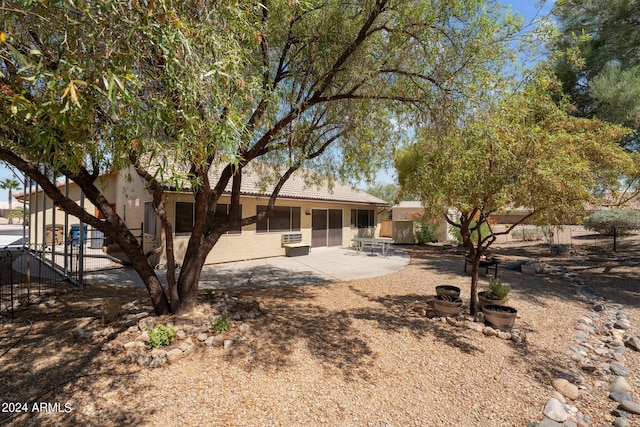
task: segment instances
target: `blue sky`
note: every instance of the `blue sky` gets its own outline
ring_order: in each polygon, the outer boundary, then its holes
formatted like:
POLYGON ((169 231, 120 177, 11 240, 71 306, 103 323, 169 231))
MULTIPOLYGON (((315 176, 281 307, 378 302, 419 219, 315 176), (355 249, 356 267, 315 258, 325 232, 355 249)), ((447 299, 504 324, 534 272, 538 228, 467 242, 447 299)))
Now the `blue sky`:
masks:
MULTIPOLYGON (((501 3, 507 6, 510 6, 513 11, 523 16, 527 22, 536 17, 539 9, 535 0, 502 0, 501 3)), ((378 178, 378 182, 389 183, 396 182, 392 172, 387 171, 380 174, 378 178)), ((16 179, 9 169, 5 167, 0 163, 0 180, 11 178, 16 179)), ((549 12, 555 0, 549 0, 544 2, 542 9, 542 13, 545 14, 549 12)), ((0 190, 0 201, 6 201, 8 198, 8 192, 5 190, 0 190)))

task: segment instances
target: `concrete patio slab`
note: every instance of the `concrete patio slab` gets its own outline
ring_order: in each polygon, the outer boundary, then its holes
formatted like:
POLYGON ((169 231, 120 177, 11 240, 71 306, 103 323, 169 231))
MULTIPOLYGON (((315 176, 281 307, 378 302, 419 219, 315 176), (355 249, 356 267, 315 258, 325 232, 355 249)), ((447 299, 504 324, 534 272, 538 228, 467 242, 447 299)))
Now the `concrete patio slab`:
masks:
MULTIPOLYGON (((386 275, 400 270, 408 264, 410 257, 403 249, 392 248, 385 258, 378 250, 374 252, 359 252, 349 248, 313 248, 307 256, 291 257, 277 257, 204 266, 200 281, 200 289, 226 289, 256 287, 299 286, 345 281, 386 275)), ((143 283, 132 268, 120 268, 100 271, 85 272, 85 283, 99 285, 113 285, 129 287, 142 287, 143 283)), ((160 279, 166 286, 166 279, 160 271, 160 279)))

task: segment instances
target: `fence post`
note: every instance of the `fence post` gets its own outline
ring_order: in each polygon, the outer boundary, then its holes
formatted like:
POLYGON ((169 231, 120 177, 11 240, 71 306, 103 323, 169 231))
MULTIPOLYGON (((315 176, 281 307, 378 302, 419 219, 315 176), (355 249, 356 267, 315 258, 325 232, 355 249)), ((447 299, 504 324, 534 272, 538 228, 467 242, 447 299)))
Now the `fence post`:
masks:
POLYGON ((13 257, 11 253, 9 252, 9 269, 10 275, 9 273, 10 287, 11 309, 11 318, 14 318, 14 297, 13 276, 13 257))
MULTIPOLYGON (((78 286, 84 286, 83 280, 84 260, 84 247, 83 249, 84 230, 85 224, 80 220, 80 228, 79 245, 78 256, 79 260, 78 281, 78 286)), ((84 193, 81 189, 80 200, 80 206, 83 211, 85 208, 84 204, 85 202, 85 198, 84 193)))

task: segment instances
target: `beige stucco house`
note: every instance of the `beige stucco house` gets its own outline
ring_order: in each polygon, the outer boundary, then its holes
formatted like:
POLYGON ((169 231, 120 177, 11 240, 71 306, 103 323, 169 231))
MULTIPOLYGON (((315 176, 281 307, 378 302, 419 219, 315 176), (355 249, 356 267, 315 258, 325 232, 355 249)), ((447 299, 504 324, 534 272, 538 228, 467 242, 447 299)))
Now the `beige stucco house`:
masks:
MULTIPOLYGON (((311 249, 331 246, 352 246, 351 239, 355 237, 379 235, 380 213, 388 204, 384 201, 364 192, 338 182, 314 184, 318 175, 302 171, 294 174, 281 189, 273 216, 264 221, 229 232, 221 238, 207 258, 207 264, 253 259, 285 255, 285 243, 291 239, 309 245, 311 249)), ((125 171, 101 176, 99 182, 107 199, 111 201, 116 211, 136 234, 144 235, 145 252, 158 248, 157 263, 163 263, 165 259, 163 232, 153 210, 150 193, 145 189, 143 181, 134 173, 125 171)), ((30 241, 45 245, 62 244, 62 236, 73 229, 80 230, 78 219, 70 216, 66 218, 63 212, 52 206, 52 201, 37 188, 25 193, 30 207, 30 241)), ((179 191, 167 189, 166 209, 173 225, 176 260, 181 263, 187 246, 193 219, 193 196, 186 190, 179 191)), ((241 207, 243 217, 254 215, 267 206, 270 185, 263 172, 246 167, 243 174, 241 190, 241 207)), ((102 233, 88 227, 86 247, 96 248, 102 246, 102 233)), ((71 183, 67 186, 63 184, 59 185, 60 190, 74 200, 81 201, 81 194, 78 185, 71 183)), ((226 193, 221 199, 218 207, 220 214, 225 214, 231 199, 226 193)), ((84 209, 98 217, 99 212, 88 200, 84 200, 84 209)), ((217 182, 216 169, 210 173, 211 182, 217 182)))

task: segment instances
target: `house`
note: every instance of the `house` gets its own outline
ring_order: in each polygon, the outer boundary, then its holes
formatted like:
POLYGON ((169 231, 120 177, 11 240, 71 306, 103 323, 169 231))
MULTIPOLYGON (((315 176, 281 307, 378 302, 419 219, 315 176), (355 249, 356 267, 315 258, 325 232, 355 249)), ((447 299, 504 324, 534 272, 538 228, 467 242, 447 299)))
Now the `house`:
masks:
MULTIPOLYGON (((388 205, 385 201, 341 183, 321 181, 318 174, 310 171, 298 171, 293 174, 280 191, 273 215, 266 220, 228 232, 222 236, 207 258, 206 263, 210 264, 285 255, 285 244, 290 241, 299 242, 314 248, 333 246, 352 246, 351 238, 379 235, 379 217, 384 207, 388 205)), ((159 248, 157 262, 161 264, 166 261, 163 232, 153 210, 152 199, 143 182, 134 172, 127 170, 118 173, 106 174, 99 178, 99 184, 108 200, 112 201, 113 207, 134 233, 144 237, 144 248, 146 252, 159 248)), ((51 200, 44 196, 41 189, 25 191, 30 207, 31 222, 30 235, 31 241, 44 246, 61 244, 65 233, 75 233, 78 241, 80 229, 78 220, 52 207, 51 200)), ((181 262, 185 254, 193 222, 194 208, 193 195, 187 190, 166 187, 166 209, 174 228, 174 249, 177 262, 181 262)), ((249 166, 244 169, 241 190, 241 208, 243 217, 251 216, 265 209, 272 184, 262 166, 249 166)), ((93 249, 103 246, 102 232, 90 228, 86 230, 87 240, 82 242, 93 249)), ((72 182, 67 186, 59 183, 60 190, 76 201, 82 200, 79 188, 72 182)), ((230 196, 227 191, 219 200, 218 211, 223 216, 229 208, 230 196)), ((101 213, 87 200, 83 200, 84 209, 97 216, 101 213)), ((210 176, 211 182, 217 182, 217 170, 213 167, 210 176)))
MULTIPOLYGON (((424 212, 422 202, 418 201, 403 201, 398 204, 391 207, 393 227, 392 237, 397 244, 413 244, 415 241, 415 231, 416 225, 415 220, 421 218, 424 212)), ((449 231, 449 227, 443 215, 443 219, 437 224, 436 233, 438 242, 445 242, 455 240, 449 231)))

